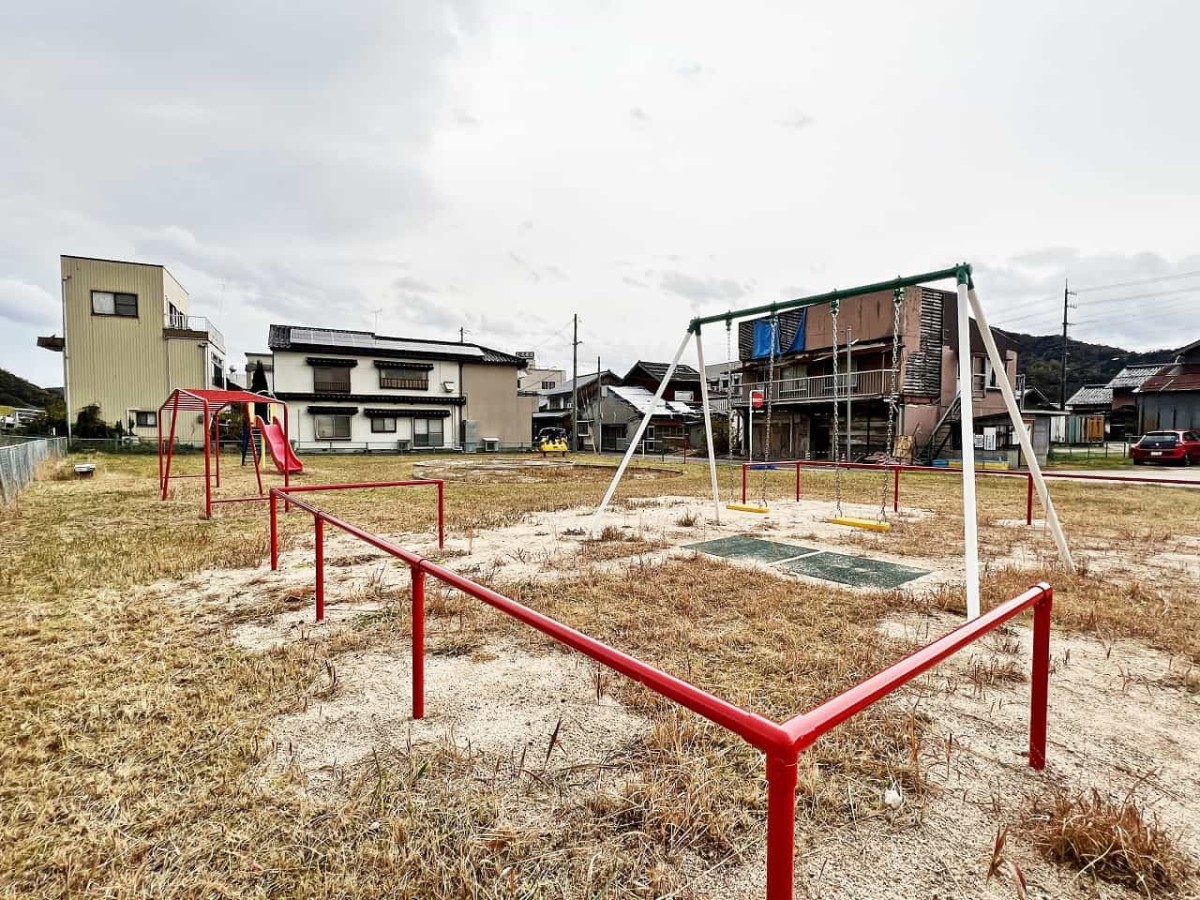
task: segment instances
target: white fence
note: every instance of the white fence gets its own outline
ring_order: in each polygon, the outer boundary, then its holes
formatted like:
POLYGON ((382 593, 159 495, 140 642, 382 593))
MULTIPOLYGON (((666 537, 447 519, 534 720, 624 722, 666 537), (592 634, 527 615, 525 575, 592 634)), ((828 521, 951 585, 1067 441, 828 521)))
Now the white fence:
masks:
POLYGON ((5 503, 13 502, 22 488, 33 480, 38 466, 47 459, 61 457, 66 451, 66 438, 23 439, 7 436, 4 440, 4 446, 0 446, 0 498, 5 503))

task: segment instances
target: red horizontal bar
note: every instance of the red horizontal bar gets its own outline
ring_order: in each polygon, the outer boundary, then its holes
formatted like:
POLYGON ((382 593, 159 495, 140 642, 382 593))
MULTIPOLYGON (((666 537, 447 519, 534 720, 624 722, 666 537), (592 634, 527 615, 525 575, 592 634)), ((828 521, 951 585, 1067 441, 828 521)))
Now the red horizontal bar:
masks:
MULTIPOLYGON (((743 468, 758 471, 771 466, 787 466, 818 467, 871 470, 875 471, 900 469, 902 471, 925 472, 962 475, 963 469, 954 467, 858 463, 840 463, 824 460, 780 460, 757 462, 742 462, 743 468)), ((1200 487, 1200 481, 1172 478, 1154 478, 1142 476, 1119 476, 1096 474, 1077 474, 1042 470, 1043 478, 1065 480, 1092 480, 1112 483, 1157 484, 1200 487)), ((1030 473, 1026 470, 1000 471, 976 468, 976 475, 1027 478, 1030 473)))
POLYGON ((290 485, 283 488, 276 488, 279 492, 288 494, 300 492, 339 491, 360 489, 433 485, 444 483, 442 479, 417 479, 413 480, 335 484, 299 485, 290 485))
POLYGON ((262 502, 268 500, 268 495, 247 495, 249 496, 225 498, 212 498, 211 504, 228 503, 253 502, 262 502))
POLYGON ((827 701, 809 712, 798 715, 781 724, 794 743, 797 751, 802 751, 825 733, 923 672, 936 665, 968 644, 1049 596, 1050 585, 1042 581, 1017 597, 1003 603, 981 616, 962 625, 849 690, 827 701))
POLYGON ((780 725, 759 715, 749 712, 546 616, 456 573, 298 499, 287 497, 291 488, 272 488, 271 492, 342 530, 514 618, 634 680, 742 737, 760 750, 794 758, 789 737, 780 725))

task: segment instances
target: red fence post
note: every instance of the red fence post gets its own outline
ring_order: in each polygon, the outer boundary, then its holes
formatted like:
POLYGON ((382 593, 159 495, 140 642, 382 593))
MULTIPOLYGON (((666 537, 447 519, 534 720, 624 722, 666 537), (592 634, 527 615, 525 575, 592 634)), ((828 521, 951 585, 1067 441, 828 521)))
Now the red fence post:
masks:
POLYGON ((1040 770, 1045 767, 1046 756, 1048 706, 1048 685, 1050 665, 1050 640, 1053 591, 1047 588, 1042 599, 1034 606, 1033 667, 1031 691, 1029 762, 1031 767, 1040 770))
POLYGON ((424 719, 425 679, 425 574, 420 565, 411 566, 412 586, 411 636, 412 642, 412 715, 414 719, 424 719))
POLYGON ((901 466, 897 465, 894 469, 893 500, 893 512, 898 513, 899 509, 900 484, 901 474, 901 466))
POLYGON ((324 597, 324 545, 323 540, 324 522, 322 516, 318 515, 314 517, 315 529, 315 571, 316 587, 315 592, 316 622, 323 622, 325 610, 324 597))
POLYGON ((742 468, 741 502, 744 505, 747 501, 747 464, 743 463, 742 468))
POLYGON ((799 501, 801 496, 801 466, 798 460, 795 467, 795 497, 796 501, 799 501))
POLYGON ((279 564, 278 529, 278 520, 277 497, 273 489, 269 496, 270 549, 271 571, 277 571, 279 564))
POLYGON ((438 545, 439 549, 444 549, 445 532, 444 523, 444 481, 439 480, 437 483, 437 512, 438 534, 438 545))
POLYGON ((794 843, 797 772, 797 761, 788 762, 780 757, 768 755, 766 761, 767 791, 766 886, 767 900, 792 900, 794 881, 794 843))
POLYGON ((1034 481, 1031 472, 1027 474, 1026 519, 1027 526, 1032 525, 1033 507, 1034 481))

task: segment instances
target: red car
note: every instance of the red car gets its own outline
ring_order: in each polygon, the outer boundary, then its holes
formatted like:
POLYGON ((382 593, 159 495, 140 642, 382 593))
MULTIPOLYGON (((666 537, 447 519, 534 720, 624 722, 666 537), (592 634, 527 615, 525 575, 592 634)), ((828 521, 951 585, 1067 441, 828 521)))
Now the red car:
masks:
POLYGON ((1173 430, 1149 431, 1132 447, 1131 454, 1135 465, 1143 465, 1147 463, 1173 463, 1185 466, 1200 462, 1200 434, 1193 431, 1173 430))

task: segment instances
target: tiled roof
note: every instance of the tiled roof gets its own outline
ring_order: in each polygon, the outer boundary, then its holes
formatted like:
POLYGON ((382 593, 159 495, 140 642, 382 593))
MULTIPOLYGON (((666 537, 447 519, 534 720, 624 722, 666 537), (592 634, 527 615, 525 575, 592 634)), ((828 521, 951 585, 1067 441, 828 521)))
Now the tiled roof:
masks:
MULTIPOLYGON (((639 368, 652 378, 659 381, 664 377, 669 367, 668 363, 648 362, 639 360, 632 367, 629 374, 639 368)), ((689 381, 700 381, 700 375, 696 369, 688 365, 678 364, 672 376, 672 380, 689 381)), ((627 373, 626 378, 630 377, 627 373)))
POLYGON ((1112 389, 1104 385, 1086 385, 1075 393, 1067 402, 1067 406, 1094 405, 1111 405, 1112 399, 1112 389))
POLYGON ((1138 387, 1149 377, 1168 364, 1164 363, 1135 364, 1124 368, 1108 382, 1107 387, 1117 389, 1133 389, 1138 387))
POLYGON ((1200 364, 1187 363, 1164 366, 1161 371, 1144 381, 1138 390, 1139 394, 1165 392, 1200 391, 1200 364))

